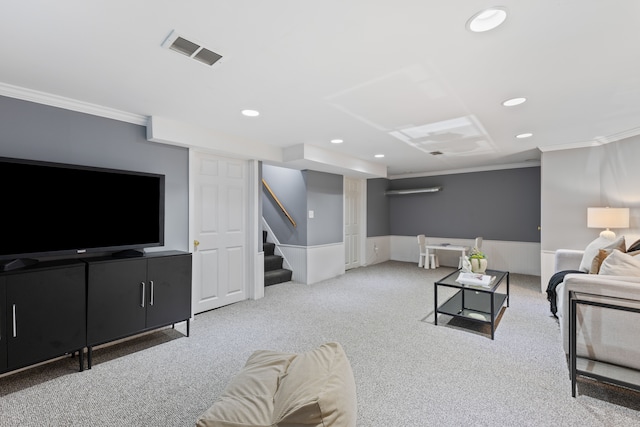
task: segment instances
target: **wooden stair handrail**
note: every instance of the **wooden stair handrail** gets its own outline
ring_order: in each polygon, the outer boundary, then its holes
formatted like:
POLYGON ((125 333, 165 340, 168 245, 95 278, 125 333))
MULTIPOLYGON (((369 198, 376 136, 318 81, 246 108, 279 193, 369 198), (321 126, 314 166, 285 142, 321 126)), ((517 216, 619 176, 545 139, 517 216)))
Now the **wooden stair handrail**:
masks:
POLYGON ((296 223, 284 207, 272 190, 263 177, 262 182, 263 184, 273 198, 289 221, 290 221, 294 228, 296 227, 296 223))

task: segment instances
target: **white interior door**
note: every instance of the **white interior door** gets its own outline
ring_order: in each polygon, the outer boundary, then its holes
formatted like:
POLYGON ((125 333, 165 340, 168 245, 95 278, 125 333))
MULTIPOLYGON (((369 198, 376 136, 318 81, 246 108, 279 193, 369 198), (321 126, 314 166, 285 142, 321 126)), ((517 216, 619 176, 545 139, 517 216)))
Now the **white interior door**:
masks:
POLYGON ((362 180, 353 179, 345 177, 344 184, 344 200, 345 212, 344 217, 345 225, 344 223, 345 261, 345 270, 357 267, 361 265, 360 254, 362 226, 361 216, 362 214, 362 180))
POLYGON ((202 153, 195 153, 192 157, 193 200, 192 233, 194 237, 193 266, 193 310, 194 314, 213 309, 246 299, 247 269, 247 228, 248 168, 247 162, 239 160, 223 158, 202 153))

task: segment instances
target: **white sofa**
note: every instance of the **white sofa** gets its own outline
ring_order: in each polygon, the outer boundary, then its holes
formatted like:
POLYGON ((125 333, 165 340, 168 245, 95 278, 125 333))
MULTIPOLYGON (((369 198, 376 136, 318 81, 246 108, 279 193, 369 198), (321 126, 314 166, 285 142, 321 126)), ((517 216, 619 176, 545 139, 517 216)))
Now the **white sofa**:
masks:
MULTIPOLYGON (((577 355, 579 356, 640 370, 640 314, 588 306, 579 305, 578 312, 577 343, 577 355)), ((640 276, 618 276, 598 274, 567 274, 561 284, 556 287, 557 314, 565 353, 569 355, 569 292, 574 291, 603 296, 622 298, 637 301, 637 307, 640 307, 640 276)), ((555 253, 555 271, 579 270, 584 251, 560 249, 555 253)))

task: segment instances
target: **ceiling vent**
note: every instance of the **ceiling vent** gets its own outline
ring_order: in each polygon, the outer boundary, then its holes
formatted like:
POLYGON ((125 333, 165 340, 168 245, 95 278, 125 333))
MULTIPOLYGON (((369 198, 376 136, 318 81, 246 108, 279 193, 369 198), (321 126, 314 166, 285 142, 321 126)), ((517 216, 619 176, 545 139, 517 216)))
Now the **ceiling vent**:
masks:
POLYGON ((163 43, 162 46, 189 57, 202 63, 211 66, 220 60, 222 56, 204 47, 199 43, 193 41, 179 35, 174 30, 171 33, 163 43))

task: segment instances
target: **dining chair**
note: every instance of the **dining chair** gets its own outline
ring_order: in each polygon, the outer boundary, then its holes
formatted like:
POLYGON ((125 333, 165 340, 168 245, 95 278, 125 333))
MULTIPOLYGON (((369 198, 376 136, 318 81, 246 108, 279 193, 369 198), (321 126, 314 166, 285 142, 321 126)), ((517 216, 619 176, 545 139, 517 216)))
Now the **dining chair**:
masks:
MULTIPOLYGON (((483 237, 476 237, 474 242, 474 246, 470 249, 478 248, 476 249, 481 250, 482 245, 483 241, 483 237)), ((461 256, 459 260, 459 264, 458 268, 462 268, 463 264, 463 256, 461 256)))
MULTIPOLYGON (((483 241, 483 237, 476 237, 474 242, 474 246, 470 249, 478 248, 476 249, 481 250, 482 245, 483 241)), ((463 262, 463 258, 461 255, 459 263, 459 268, 462 268, 463 262)))
POLYGON ((479 250, 481 250, 482 245, 483 241, 483 238, 481 237, 476 237, 475 240, 475 246, 473 246, 479 250))
POLYGON ((424 233, 419 235, 417 235, 418 244, 419 248, 419 258, 418 267, 423 268, 421 267, 428 268, 429 268, 429 261, 427 255, 428 255, 426 247, 426 241, 424 233))

